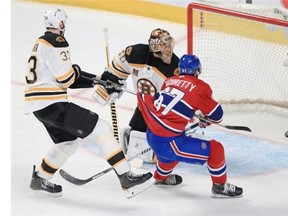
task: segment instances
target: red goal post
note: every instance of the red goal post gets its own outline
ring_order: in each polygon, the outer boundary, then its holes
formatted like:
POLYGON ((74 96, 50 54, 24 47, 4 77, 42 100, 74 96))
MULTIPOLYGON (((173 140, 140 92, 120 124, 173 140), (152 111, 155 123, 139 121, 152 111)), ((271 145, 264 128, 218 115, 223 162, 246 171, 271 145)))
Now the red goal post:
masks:
POLYGON ((192 3, 187 6, 187 52, 198 56, 202 63, 202 68, 203 72, 200 78, 206 81, 212 86, 214 98, 218 100, 223 104, 235 108, 235 104, 240 109, 248 109, 273 110, 279 113, 280 110, 288 114, 288 65, 284 65, 288 58, 288 22, 284 14, 272 17, 268 14, 276 8, 270 8, 270 9, 252 6, 236 4, 229 8, 219 5, 216 6, 196 3, 192 3))

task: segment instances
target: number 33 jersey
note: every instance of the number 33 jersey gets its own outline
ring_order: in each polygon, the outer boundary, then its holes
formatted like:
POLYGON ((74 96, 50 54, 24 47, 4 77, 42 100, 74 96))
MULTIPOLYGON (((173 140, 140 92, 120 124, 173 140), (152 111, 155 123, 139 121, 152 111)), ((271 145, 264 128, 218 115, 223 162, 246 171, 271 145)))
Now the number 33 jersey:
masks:
POLYGON ((177 136, 183 133, 188 122, 194 115, 195 111, 199 110, 206 116, 212 120, 216 120, 220 122, 222 119, 223 111, 221 105, 212 98, 212 91, 209 85, 203 81, 190 75, 181 75, 179 76, 174 76, 166 79, 161 88, 161 91, 154 96, 138 93, 137 96, 140 109, 149 129, 156 135, 167 137, 177 136))
POLYGON ((45 34, 38 39, 33 47, 31 55, 28 61, 28 70, 26 74, 26 79, 27 87, 25 90, 25 102, 26 108, 25 112, 28 113, 36 111, 56 102, 67 102, 67 89, 75 80, 75 76, 70 57, 70 50, 69 45, 65 38, 57 34, 50 32, 45 32, 45 34))

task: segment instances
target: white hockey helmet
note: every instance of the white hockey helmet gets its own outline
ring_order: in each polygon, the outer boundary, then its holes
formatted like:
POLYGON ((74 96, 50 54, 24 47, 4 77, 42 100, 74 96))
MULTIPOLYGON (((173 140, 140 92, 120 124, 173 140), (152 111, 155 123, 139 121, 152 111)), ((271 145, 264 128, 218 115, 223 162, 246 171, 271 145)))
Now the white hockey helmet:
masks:
POLYGON ((68 18, 64 10, 62 9, 57 8, 55 9, 51 9, 45 12, 44 15, 44 23, 46 28, 59 29, 62 36, 63 35, 64 35, 66 24, 67 18, 68 18))

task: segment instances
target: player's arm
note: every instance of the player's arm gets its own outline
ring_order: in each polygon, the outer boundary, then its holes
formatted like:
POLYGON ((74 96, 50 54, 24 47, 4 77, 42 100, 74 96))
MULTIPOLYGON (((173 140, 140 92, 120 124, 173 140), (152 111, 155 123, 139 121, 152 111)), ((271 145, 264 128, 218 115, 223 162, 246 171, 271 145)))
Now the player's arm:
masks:
POLYGON ((114 75, 120 79, 125 80, 129 77, 130 73, 130 69, 129 62, 128 64, 126 57, 125 52, 124 50, 120 52, 115 56, 114 57, 111 63, 111 65, 109 69, 109 73, 110 72, 114 75))
MULTIPOLYGON (((86 88, 93 87, 94 83, 93 79, 97 75, 92 74, 82 71, 78 64, 72 64, 70 54, 71 52, 67 42, 62 44, 54 41, 53 45, 49 45, 51 46, 45 44, 43 55, 47 56, 48 61, 47 62, 48 67, 52 74, 56 79, 59 84, 64 88, 86 88)), ((53 42, 51 38, 49 42, 53 42)))
POLYGON ((199 101, 199 109, 202 113, 203 117, 201 121, 200 119, 200 127, 205 127, 210 125, 211 124, 207 121, 205 121, 205 119, 209 120, 211 122, 215 123, 219 123, 222 121, 223 117, 223 111, 222 106, 218 102, 213 99, 212 95, 212 91, 210 87, 210 86, 207 85, 204 92, 201 95, 199 101))

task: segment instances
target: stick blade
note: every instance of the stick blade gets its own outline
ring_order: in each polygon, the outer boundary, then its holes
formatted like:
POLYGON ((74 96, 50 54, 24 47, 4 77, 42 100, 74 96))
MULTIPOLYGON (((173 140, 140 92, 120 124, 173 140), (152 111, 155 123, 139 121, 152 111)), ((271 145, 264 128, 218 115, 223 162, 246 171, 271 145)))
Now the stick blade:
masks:
POLYGON ((72 176, 64 170, 62 169, 60 169, 59 172, 62 178, 63 178, 67 181, 75 185, 80 185, 78 186, 85 184, 91 180, 88 179, 84 180, 76 178, 72 176))
POLYGON ((225 128, 233 130, 241 130, 249 132, 253 132, 252 131, 249 127, 243 126, 233 126, 225 125, 225 128))

